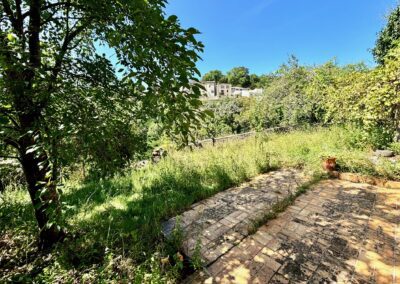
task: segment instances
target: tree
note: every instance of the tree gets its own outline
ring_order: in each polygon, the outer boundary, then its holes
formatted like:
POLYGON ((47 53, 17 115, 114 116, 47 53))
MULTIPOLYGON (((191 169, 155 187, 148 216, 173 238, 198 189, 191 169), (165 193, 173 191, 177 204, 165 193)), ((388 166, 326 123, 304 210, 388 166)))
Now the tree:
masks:
POLYGON ((291 125, 297 125, 305 123, 314 123, 314 115, 312 112, 313 102, 309 100, 306 94, 306 90, 309 80, 309 72, 308 68, 299 64, 298 59, 294 56, 290 56, 287 63, 283 64, 277 72, 276 77, 265 90, 264 95, 269 99, 265 100, 270 104, 271 121, 280 121, 280 124, 284 126, 291 125))
POLYGON ((256 85, 257 88, 266 88, 271 85, 271 84, 276 77, 275 74, 264 74, 260 76, 259 77, 259 81, 256 85))
POLYGON ((258 87, 260 82, 260 78, 259 76, 255 74, 251 74, 250 77, 250 88, 253 89, 254 89, 258 87))
MULTIPOLYGON (((124 123, 134 117, 139 120, 145 116, 152 116, 164 125, 171 135, 179 136, 186 141, 191 129, 203 114, 197 109, 201 105, 199 88, 188 83, 200 75, 195 65, 204 46, 194 38, 198 32, 195 28, 182 29, 176 16, 166 17, 163 11, 167 0, 125 0, 119 1, 97 0, 68 0, 64 1, 38 0, 2 0, 0 7, 2 18, 0 24, 0 85, 2 92, 0 99, 0 143, 16 150, 26 178, 28 189, 40 231, 40 246, 45 249, 64 237, 64 232, 58 223, 61 214, 58 190, 56 186, 58 165, 56 157, 60 156, 63 143, 80 143, 85 140, 90 148, 90 141, 106 141, 113 138, 106 129, 125 127, 124 123), (104 55, 98 54, 97 45, 106 45, 115 51, 120 75, 116 75, 114 67, 104 55)), ((102 147, 97 142, 96 147, 102 147)))
POLYGON ((371 70, 365 69, 362 65, 359 67, 355 66, 345 69, 345 73, 341 76, 338 87, 333 94, 331 103, 328 107, 333 108, 335 112, 345 117, 347 121, 360 125, 365 131, 365 140, 377 147, 385 146, 392 142, 400 137, 400 46, 394 46, 388 53, 384 59, 383 65, 377 67, 371 70))
POLYGON ((358 92, 360 85, 360 77, 365 73, 369 71, 368 67, 363 63, 347 65, 341 68, 334 60, 312 69, 310 79, 307 87, 306 92, 311 103, 312 103, 313 115, 316 121, 342 123, 351 121, 350 110, 354 108, 355 102, 359 100, 358 92))
POLYGON ((221 71, 219 70, 213 70, 203 75, 205 76, 202 77, 202 81, 215 81, 219 83, 225 77, 221 71))
POLYGON ((241 133, 248 130, 248 125, 247 121, 241 120, 240 116, 244 109, 245 103, 245 98, 223 98, 225 99, 214 101, 210 101, 205 104, 205 108, 206 108, 214 114, 205 121, 203 131, 199 134, 203 137, 200 138, 207 138, 216 137, 222 135, 236 133, 241 133))
POLYGON ((388 17, 387 23, 385 27, 381 30, 378 36, 375 46, 372 51, 375 59, 380 65, 384 63, 385 58, 389 51, 396 45, 396 41, 400 39, 400 5, 392 11, 388 17))
POLYGON ((227 73, 227 76, 228 82, 234 86, 239 86, 245 88, 246 88, 250 87, 251 83, 249 71, 249 69, 245 67, 235 67, 227 73))

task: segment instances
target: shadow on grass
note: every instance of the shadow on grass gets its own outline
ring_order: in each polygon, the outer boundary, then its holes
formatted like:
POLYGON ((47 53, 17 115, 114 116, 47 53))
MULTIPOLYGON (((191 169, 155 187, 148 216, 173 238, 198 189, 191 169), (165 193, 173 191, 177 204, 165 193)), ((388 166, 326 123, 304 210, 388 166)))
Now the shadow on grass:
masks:
POLYGON ((216 193, 237 184, 222 166, 214 165, 208 169, 206 174, 199 169, 192 168, 176 167, 173 172, 167 171, 160 171, 153 179, 145 181, 141 188, 135 188, 131 177, 122 177, 99 183, 89 183, 64 195, 64 200, 74 208, 65 215, 70 220, 72 228, 76 228, 60 248, 60 263, 67 269, 83 269, 89 266, 103 264, 106 252, 111 250, 114 254, 128 256, 138 262, 145 261, 149 254, 162 247, 161 228, 161 221, 184 211, 193 203, 211 196, 216 193))

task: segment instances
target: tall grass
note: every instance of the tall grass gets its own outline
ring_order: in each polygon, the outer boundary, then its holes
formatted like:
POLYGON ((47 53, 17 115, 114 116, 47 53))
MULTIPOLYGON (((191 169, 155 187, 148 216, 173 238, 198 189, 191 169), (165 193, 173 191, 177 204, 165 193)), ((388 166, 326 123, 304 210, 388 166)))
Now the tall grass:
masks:
POLYGON ((138 171, 128 170, 108 180, 98 180, 84 183, 78 180, 70 180, 63 189, 62 201, 64 210, 65 225, 70 233, 68 239, 57 247, 49 260, 37 252, 35 240, 37 235, 33 212, 26 193, 23 189, 8 191, 0 198, 0 245, 8 248, 1 251, 0 275, 3 279, 28 281, 33 279, 37 281, 68 282, 72 279, 90 282, 107 281, 111 279, 117 282, 127 280, 139 283, 150 281, 161 282, 177 278, 181 267, 174 262, 176 248, 164 243, 160 234, 161 221, 184 211, 192 204, 259 174, 280 167, 301 167, 311 173, 320 173, 322 158, 328 156, 336 156, 341 167, 347 170, 358 171, 380 174, 368 160, 368 147, 356 143, 356 131, 335 127, 327 129, 313 129, 283 134, 260 135, 239 141, 234 141, 193 151, 171 151, 168 157, 159 163, 138 171), (170 255, 169 265, 161 261, 170 255))

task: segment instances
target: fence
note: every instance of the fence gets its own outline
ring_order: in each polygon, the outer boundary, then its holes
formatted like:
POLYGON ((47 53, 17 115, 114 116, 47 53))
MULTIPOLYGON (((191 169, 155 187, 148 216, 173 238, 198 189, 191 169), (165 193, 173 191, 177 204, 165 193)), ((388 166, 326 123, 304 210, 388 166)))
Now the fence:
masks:
MULTIPOLYGON (((254 131, 250 131, 252 132, 248 132, 239 134, 234 134, 232 135, 215 138, 210 138, 202 140, 196 141, 195 143, 191 143, 190 142, 189 147, 200 147, 206 144, 210 144, 214 145, 218 143, 222 143, 231 140, 238 140, 247 138, 256 134, 258 132, 254 131)), ((278 132, 287 132, 292 130, 296 128, 297 127, 275 127, 273 128, 269 128, 262 131, 263 133, 278 132)))
MULTIPOLYGON (((258 132, 254 131, 250 131, 252 132, 248 132, 239 134, 235 134, 227 136, 216 138, 210 138, 202 140, 196 141, 195 143, 191 143, 190 142, 189 147, 201 147, 206 144, 210 144, 214 145, 218 143, 222 143, 231 140, 237 140, 244 139, 254 135, 258 132)), ((304 127, 306 125, 298 125, 296 126, 276 127, 264 129, 262 132, 264 133, 279 132, 287 132, 304 127)), ((323 127, 332 125, 332 123, 314 123, 316 124, 311 124, 307 126, 314 127, 323 127)))

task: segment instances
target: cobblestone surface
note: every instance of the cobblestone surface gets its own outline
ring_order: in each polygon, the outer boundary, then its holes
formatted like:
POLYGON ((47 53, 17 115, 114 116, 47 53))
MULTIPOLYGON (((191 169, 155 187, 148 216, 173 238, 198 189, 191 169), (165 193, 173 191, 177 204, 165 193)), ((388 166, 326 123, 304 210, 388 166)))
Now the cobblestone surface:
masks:
MULTIPOLYGON (((400 189, 386 189, 336 180, 328 180, 320 183, 311 190, 297 199, 294 205, 290 207, 276 219, 269 222, 263 226, 253 235, 244 237, 236 244, 225 247, 225 251, 206 267, 205 271, 198 273, 187 279, 185 283, 379 283, 400 283, 400 248, 399 244, 400 204, 400 189)), ((215 227, 210 233, 218 231, 215 227)))
POLYGON ((217 194, 213 197, 193 205, 190 210, 180 216, 172 218, 163 224, 163 231, 168 237, 177 225, 182 230, 184 235, 183 252, 191 258, 196 251, 196 246, 201 248, 201 256, 207 266, 226 253, 248 236, 254 220, 264 215, 270 210, 272 205, 285 198, 296 190, 298 186, 306 182, 307 178, 299 171, 294 169, 286 169, 259 176, 253 180, 238 187, 233 188, 217 194))

